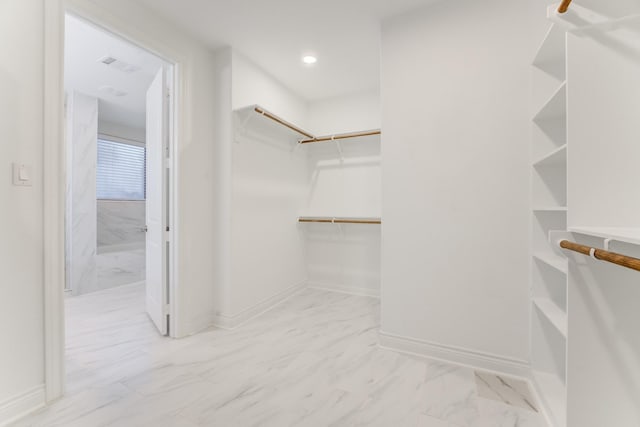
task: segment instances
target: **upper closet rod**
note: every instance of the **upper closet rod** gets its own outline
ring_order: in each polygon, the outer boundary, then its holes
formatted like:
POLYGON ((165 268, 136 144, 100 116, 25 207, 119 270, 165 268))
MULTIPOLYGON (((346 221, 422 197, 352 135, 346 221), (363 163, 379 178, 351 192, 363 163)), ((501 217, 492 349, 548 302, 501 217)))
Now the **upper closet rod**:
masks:
POLYGON ((314 138, 314 136, 292 124, 291 124, 269 112, 259 107, 255 107, 254 110, 255 112, 264 116, 292 130, 308 138, 314 138))
POLYGON ((344 139, 377 135, 381 135, 381 130, 377 129, 379 130, 375 130, 360 132, 348 133, 336 135, 317 137, 311 137, 308 139, 300 140, 299 143, 302 144, 312 143, 319 142, 325 142, 344 139))
POLYGON ((566 240, 563 240, 559 243, 560 247, 589 256, 599 260, 605 261, 628 268, 638 271, 640 271, 640 259, 627 256, 604 250, 590 247, 566 240))
POLYGON ((572 0, 563 0, 558 9, 558 13, 560 13, 562 14, 567 12, 572 0))

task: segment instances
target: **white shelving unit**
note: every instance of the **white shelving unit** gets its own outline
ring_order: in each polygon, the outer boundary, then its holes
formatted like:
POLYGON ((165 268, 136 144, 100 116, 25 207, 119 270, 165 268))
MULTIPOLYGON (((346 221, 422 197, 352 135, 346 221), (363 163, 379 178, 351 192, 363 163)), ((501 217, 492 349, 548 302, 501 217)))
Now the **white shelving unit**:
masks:
MULTIPOLYGON (((532 119, 532 175, 531 322, 531 344, 532 378, 545 410, 554 427, 565 427, 567 422, 567 348, 569 333, 569 266, 567 257, 556 246, 557 237, 567 235, 568 226, 573 218, 575 195, 569 184, 567 164, 570 159, 571 142, 569 138, 568 113, 567 33, 586 25, 604 21, 604 17, 573 3, 568 13, 561 15, 556 12, 558 5, 548 6, 547 16, 552 23, 534 57, 533 63, 534 113, 532 119), (567 204, 569 191, 572 191, 571 205, 567 204)), ((619 229, 588 227, 572 227, 568 231, 594 236, 619 239, 626 242, 640 242, 640 229, 619 229)))
POLYGON ((568 327, 567 312, 567 286, 568 260, 552 248, 549 239, 550 232, 567 230, 567 102, 565 29, 558 24, 552 24, 538 50, 533 62, 534 72, 534 90, 537 98, 544 102, 536 102, 536 112, 532 118, 532 222, 531 323, 532 379, 546 412, 555 427, 566 426, 566 362, 568 327))

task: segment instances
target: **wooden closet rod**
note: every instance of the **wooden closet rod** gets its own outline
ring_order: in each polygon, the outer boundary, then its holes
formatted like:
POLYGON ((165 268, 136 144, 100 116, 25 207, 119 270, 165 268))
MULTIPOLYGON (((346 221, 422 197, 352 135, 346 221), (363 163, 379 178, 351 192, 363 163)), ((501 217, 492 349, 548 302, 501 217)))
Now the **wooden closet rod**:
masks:
POLYGON ((381 135, 381 130, 377 129, 379 130, 375 130, 360 132, 348 133, 329 136, 315 137, 309 137, 308 139, 300 140, 299 143, 302 144, 312 143, 319 142, 326 142, 336 140, 368 136, 377 135, 381 135))
POLYGON ((563 0, 558 9, 558 13, 560 13, 562 14, 567 12, 572 1, 573 0, 563 0))
POLYGON ((311 134, 280 118, 259 107, 255 107, 254 110, 255 112, 264 116, 292 130, 308 138, 315 138, 311 134))
POLYGON ((323 223, 346 224, 381 224, 381 220, 377 219, 359 219, 337 218, 299 218, 297 222, 306 223, 323 223))
POLYGON ((605 261, 628 268, 638 271, 640 271, 640 259, 627 256, 604 250, 590 247, 566 240, 562 240, 559 245, 563 248, 589 256, 591 256, 599 260, 605 261))

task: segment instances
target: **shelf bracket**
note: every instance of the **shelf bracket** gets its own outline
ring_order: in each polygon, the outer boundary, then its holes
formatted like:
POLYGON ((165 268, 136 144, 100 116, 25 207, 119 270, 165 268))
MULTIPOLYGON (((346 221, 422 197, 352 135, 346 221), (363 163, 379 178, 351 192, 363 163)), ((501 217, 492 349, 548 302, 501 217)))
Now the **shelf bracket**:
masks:
MULTIPOLYGON (((248 133, 247 129, 249 124, 254 116, 253 114, 248 114, 246 118, 242 121, 239 128, 240 132, 243 136, 247 136, 249 134, 248 133)), ((240 142, 238 138, 234 138, 234 141, 239 144, 240 142)))
POLYGON ((341 237, 344 237, 344 230, 341 223, 337 223, 335 222, 336 218, 332 218, 332 224, 338 225, 337 226, 341 237))
POLYGON ((343 152, 340 141, 335 139, 335 136, 332 136, 331 139, 332 142, 335 142, 337 150, 339 154, 340 158, 340 162, 341 164, 344 163, 344 159, 343 152))

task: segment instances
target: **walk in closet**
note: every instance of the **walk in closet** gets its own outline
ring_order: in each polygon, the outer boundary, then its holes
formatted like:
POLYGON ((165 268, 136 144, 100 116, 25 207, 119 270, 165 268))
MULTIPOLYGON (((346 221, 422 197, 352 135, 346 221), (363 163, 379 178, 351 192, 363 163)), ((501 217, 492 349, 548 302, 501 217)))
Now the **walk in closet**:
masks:
POLYGON ((265 237, 250 245, 255 258, 269 259, 269 271, 296 269, 300 270, 300 277, 307 276, 307 286, 369 296, 379 296, 380 282, 380 156, 381 133, 379 129, 359 129, 333 134, 314 134, 257 104, 235 110, 236 171, 246 177, 251 176, 255 187, 250 189, 252 183, 246 178, 237 183, 234 202, 246 206, 243 221, 250 223, 251 232, 265 237), (282 248, 288 248, 288 252, 281 253, 282 248), (275 250, 267 248, 275 243, 275 250))

